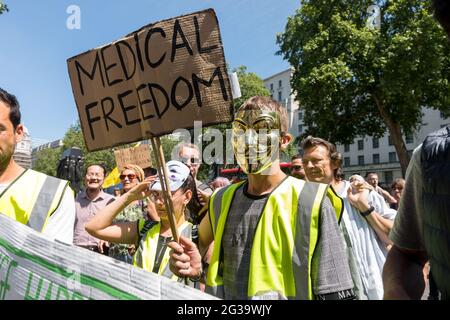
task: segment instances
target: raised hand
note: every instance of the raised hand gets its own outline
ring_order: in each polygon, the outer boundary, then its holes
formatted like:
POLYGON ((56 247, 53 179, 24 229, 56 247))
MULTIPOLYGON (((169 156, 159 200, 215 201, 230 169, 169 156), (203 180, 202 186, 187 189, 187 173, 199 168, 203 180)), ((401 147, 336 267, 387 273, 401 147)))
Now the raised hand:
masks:
POLYGON ((128 190, 129 195, 128 196, 133 200, 140 200, 145 198, 149 196, 151 192, 149 186, 154 182, 157 177, 155 174, 154 176, 150 176, 146 178, 141 182, 135 186, 129 191, 128 190))
POLYGON ((347 191, 347 196, 351 204, 361 212, 365 211, 370 207, 369 202, 369 194, 370 190, 367 187, 365 182, 356 181, 352 181, 350 189, 349 187, 347 191))

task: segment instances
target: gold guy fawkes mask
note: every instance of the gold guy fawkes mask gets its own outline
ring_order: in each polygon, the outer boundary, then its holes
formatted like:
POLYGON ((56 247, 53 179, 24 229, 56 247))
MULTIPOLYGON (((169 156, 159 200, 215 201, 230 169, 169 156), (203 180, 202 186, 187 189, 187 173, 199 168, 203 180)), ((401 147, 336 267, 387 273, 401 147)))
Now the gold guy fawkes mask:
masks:
POLYGON ((279 114, 277 112, 262 110, 240 110, 235 116, 232 126, 232 142, 234 153, 238 163, 244 172, 248 174, 259 174, 272 165, 274 161, 278 159, 278 155, 281 127, 279 114))

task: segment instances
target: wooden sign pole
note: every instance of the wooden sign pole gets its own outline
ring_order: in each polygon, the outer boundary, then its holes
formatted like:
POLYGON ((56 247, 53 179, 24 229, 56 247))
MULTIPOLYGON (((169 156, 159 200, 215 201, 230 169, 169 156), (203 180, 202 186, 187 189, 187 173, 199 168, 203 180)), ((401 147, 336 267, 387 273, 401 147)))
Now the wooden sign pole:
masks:
POLYGON ((162 191, 167 212, 169 219, 173 239, 178 243, 179 239, 173 205, 172 198, 166 165, 162 148, 161 143, 159 137, 152 137, 151 141, 157 164, 157 168, 160 182, 161 182, 162 191))

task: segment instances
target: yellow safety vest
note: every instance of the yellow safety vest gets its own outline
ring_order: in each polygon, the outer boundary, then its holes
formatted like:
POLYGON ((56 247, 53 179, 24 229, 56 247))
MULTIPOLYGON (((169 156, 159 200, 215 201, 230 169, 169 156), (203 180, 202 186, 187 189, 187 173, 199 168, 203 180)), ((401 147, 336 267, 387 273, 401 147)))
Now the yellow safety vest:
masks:
MULTIPOLYGON (((152 226, 140 240, 137 251, 133 257, 133 265, 141 268, 152 273, 154 266, 157 248, 161 225, 161 223, 157 223, 152 226)), ((173 274, 169 267, 170 251, 166 249, 157 273, 175 281, 182 282, 187 280, 183 278, 180 278, 173 274)), ((188 222, 184 222, 178 229, 179 234, 190 239, 192 238, 192 231, 193 225, 188 222)), ((139 222, 139 231, 141 231, 146 221, 142 219, 139 222)))
POLYGON ((68 185, 68 181, 45 175, 45 174, 28 169, 26 170, 9 185, 0 195, 0 212, 22 223, 39 232, 43 232, 47 224, 49 218, 59 206, 65 190, 68 185))
POLYGON ((344 207, 343 200, 336 192, 331 185, 330 185, 328 189, 327 190, 327 195, 333 206, 335 210, 338 223, 339 224, 340 224, 344 207))
MULTIPOLYGON (((328 191, 328 185, 302 181, 288 176, 269 196, 255 232, 251 252, 248 288, 247 295, 249 299, 268 293, 277 293, 286 298, 291 299, 309 300, 314 299, 311 282, 311 266, 312 258, 318 239, 319 221, 319 215, 323 198, 332 196, 328 191)), ((207 292, 219 297, 224 298, 222 273, 222 262, 221 252, 222 238, 228 214, 235 192, 244 182, 217 190, 211 197, 209 214, 214 236, 214 248, 207 276, 207 292)))

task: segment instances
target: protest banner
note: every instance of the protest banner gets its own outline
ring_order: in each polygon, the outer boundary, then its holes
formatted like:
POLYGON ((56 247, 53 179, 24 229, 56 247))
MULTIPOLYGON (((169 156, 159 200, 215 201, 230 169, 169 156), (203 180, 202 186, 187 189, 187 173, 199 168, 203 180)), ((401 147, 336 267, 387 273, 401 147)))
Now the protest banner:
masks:
POLYGON ((204 126, 233 121, 232 96, 217 18, 213 9, 206 10, 150 24, 113 43, 91 50, 71 58, 67 61, 70 78, 87 149, 92 151, 154 137, 170 133, 179 128, 193 128, 194 120, 201 120, 204 126))
POLYGON ((103 255, 78 247, 57 242, 4 215, 0 213, 0 300, 53 300, 118 299, 128 300, 151 299, 159 300, 164 299, 180 300, 201 299, 217 299, 212 296, 169 279, 103 255))
POLYGON ((127 148, 114 150, 115 159, 119 172, 121 172, 126 164, 134 164, 140 166, 143 170, 152 166, 150 148, 149 144, 141 144, 141 145, 134 147, 127 148))

